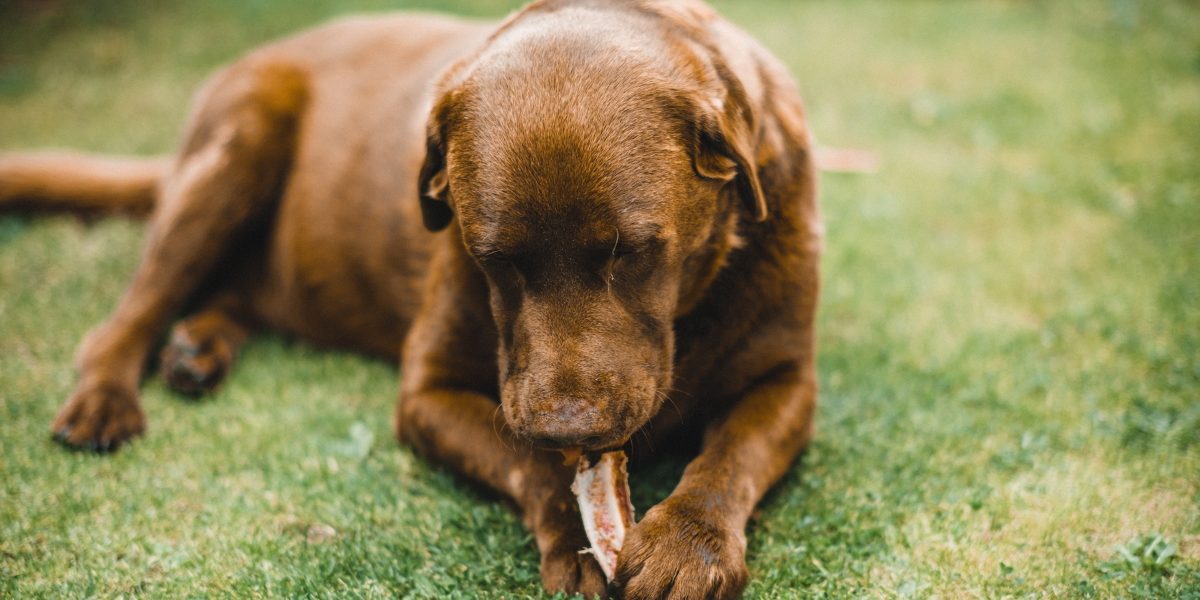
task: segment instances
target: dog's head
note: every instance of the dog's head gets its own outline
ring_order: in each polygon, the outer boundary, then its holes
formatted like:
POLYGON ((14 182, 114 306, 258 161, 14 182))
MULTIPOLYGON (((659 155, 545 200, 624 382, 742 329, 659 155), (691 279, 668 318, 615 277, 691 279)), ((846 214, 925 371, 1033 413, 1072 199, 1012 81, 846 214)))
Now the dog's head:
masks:
POLYGON ((489 283, 491 307, 499 335, 499 383, 504 415, 514 432, 540 446, 600 449, 621 444, 656 413, 672 382, 675 320, 697 304, 737 241, 738 219, 763 220, 767 211, 752 154, 753 116, 741 85, 716 56, 702 47, 665 39, 649 16, 633 23, 555 18, 551 15, 511 22, 482 52, 452 69, 442 81, 428 124, 427 156, 419 180, 424 223, 437 231, 456 219, 465 249, 474 257, 489 283))

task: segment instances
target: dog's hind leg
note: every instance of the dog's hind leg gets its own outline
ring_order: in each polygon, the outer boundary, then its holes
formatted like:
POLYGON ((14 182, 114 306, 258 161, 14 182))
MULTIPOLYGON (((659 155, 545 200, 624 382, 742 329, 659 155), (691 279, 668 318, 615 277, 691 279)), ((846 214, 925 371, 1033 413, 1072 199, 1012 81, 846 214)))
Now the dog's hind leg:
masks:
POLYGON ((80 346, 78 357, 79 379, 76 389, 51 424, 56 439, 71 447, 108 451, 145 430, 145 419, 137 398, 137 387, 151 349, 169 322, 210 276, 239 234, 271 215, 289 171, 295 150, 298 120, 306 100, 304 75, 294 69, 277 65, 242 64, 220 75, 202 96, 200 109, 194 116, 181 154, 161 186, 159 200, 149 228, 144 253, 130 286, 107 321, 91 332, 80 346))
POLYGON ((235 291, 218 295, 200 310, 175 324, 160 355, 160 372, 168 384, 177 391, 192 396, 198 396, 216 389, 228 374, 239 350, 253 331, 252 319, 247 316, 244 303, 235 291))

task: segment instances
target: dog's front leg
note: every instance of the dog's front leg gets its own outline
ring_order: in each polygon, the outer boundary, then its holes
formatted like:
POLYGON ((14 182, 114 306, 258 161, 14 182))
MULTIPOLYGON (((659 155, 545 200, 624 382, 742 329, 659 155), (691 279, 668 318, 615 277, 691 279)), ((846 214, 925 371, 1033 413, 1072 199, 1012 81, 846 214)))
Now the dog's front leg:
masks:
POLYGON ((687 467, 678 486, 667 499, 652 508, 632 530, 622 550, 614 583, 624 590, 624 598, 716 599, 737 598, 748 582, 744 558, 746 543, 744 531, 751 512, 768 489, 780 478, 809 439, 815 399, 815 377, 811 366, 785 365, 757 383, 740 398, 726 416, 708 427, 701 454, 687 467))
POLYGON ((588 545, 570 488, 575 469, 563 465, 561 455, 534 449, 509 431, 496 399, 496 332, 488 306, 487 288, 481 274, 457 244, 459 234, 453 230, 445 234, 431 264, 428 285, 421 310, 411 328, 403 353, 402 386, 396 417, 396 430, 400 439, 426 457, 504 495, 516 503, 541 552, 541 578, 548 591, 582 592, 588 597, 605 594, 606 582, 597 562, 589 555, 578 552, 588 545))
POLYGON ((540 572, 544 586, 551 592, 583 593, 588 597, 605 592, 605 579, 595 560, 589 554, 580 554, 588 545, 570 488, 575 469, 562 465, 562 456, 534 450, 512 437, 500 422, 504 419, 494 410, 495 404, 489 398, 467 390, 429 389, 407 395, 402 399, 399 434, 402 440, 414 447, 424 456, 509 497, 517 504, 541 554, 540 572))

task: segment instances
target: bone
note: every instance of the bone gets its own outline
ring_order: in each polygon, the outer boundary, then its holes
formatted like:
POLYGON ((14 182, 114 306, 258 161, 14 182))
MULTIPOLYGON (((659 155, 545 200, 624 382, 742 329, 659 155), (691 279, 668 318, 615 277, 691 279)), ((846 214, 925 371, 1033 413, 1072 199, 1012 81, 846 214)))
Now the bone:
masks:
POLYGON ((576 476, 571 488, 577 499, 585 531, 591 547, 580 552, 592 554, 599 564, 607 579, 612 581, 617 564, 617 559, 627 533, 634 523, 634 509, 630 500, 626 455, 621 451, 603 453, 593 466, 585 455, 578 462, 576 476))

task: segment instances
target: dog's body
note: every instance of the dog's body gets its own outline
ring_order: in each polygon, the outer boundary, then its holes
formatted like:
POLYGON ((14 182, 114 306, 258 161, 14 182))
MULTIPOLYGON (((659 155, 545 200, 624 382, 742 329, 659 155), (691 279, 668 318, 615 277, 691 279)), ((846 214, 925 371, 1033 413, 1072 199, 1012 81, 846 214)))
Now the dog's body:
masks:
POLYGON ((344 20, 260 49, 216 75, 201 92, 175 162, 100 162, 71 155, 9 156, 0 161, 0 205, 153 211, 144 259, 113 316, 80 346, 80 385, 52 425, 60 440, 71 446, 110 450, 145 428, 135 391, 153 345, 174 316, 184 313, 162 355, 162 372, 176 388, 190 393, 211 389, 228 370, 238 347, 255 328, 280 329, 316 342, 402 359, 402 390, 395 424, 400 438, 424 454, 514 499, 536 537, 547 588, 603 593, 604 580, 592 558, 576 552, 586 545, 569 490, 572 470, 544 448, 619 446, 637 432, 653 441, 684 428, 705 431, 703 448, 670 498, 648 512, 627 540, 615 582, 627 597, 727 597, 745 586, 744 527, 755 504, 808 441, 815 398, 813 336, 820 230, 815 201, 815 174, 798 96, 782 68, 749 38, 694 0, 545 0, 496 27, 418 15, 344 20))

